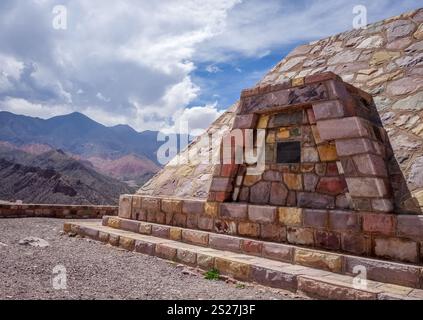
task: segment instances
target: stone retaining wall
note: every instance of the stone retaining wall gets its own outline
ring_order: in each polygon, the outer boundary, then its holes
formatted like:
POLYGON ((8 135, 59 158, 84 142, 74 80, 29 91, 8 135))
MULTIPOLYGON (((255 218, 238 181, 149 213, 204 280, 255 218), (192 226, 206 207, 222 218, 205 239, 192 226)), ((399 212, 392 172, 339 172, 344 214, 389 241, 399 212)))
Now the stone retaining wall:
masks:
POLYGON ((134 195, 123 195, 120 200, 119 216, 123 218, 207 231, 275 242, 286 243, 349 253, 362 256, 372 256, 389 260, 416 263, 423 263, 423 215, 400 215, 342 210, 325 210, 245 204, 241 203, 214 203, 196 200, 184 200, 172 198, 162 198, 134 195))
POLYGON ((108 206, 62 205, 36 204, 0 204, 0 218, 17 218, 40 217, 53 218, 76 219, 97 219, 107 215, 117 216, 118 212, 118 207, 114 206, 108 206))

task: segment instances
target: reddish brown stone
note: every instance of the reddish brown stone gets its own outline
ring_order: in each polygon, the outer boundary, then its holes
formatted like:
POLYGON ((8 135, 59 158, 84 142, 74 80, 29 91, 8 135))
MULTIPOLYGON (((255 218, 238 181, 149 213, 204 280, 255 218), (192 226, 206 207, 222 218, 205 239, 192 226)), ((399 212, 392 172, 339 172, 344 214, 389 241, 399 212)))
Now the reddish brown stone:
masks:
POLYGON ((317 230, 315 235, 316 239, 316 246, 326 248, 326 249, 337 250, 341 247, 341 242, 340 235, 336 233, 317 230))
POLYGON ((267 181, 280 182, 282 181, 282 176, 281 172, 272 170, 266 170, 263 175, 263 179, 267 181))
POLYGON ((266 206, 260 206, 250 205, 248 209, 248 215, 250 220, 255 222, 262 223, 271 223, 275 222, 276 218, 276 207, 266 206))
POLYGON ((358 214, 352 211, 333 210, 329 212, 329 230, 346 231, 360 231, 360 226, 358 214))
POLYGON ((250 202, 258 204, 267 204, 269 201, 269 197, 271 189, 271 183, 269 182, 260 181, 250 188, 250 202))
POLYGON ((387 235, 392 235, 395 231, 395 215, 377 214, 367 213, 363 213, 363 231, 373 233, 377 233, 387 235))
POLYGON ((312 108, 308 108, 307 111, 307 115, 309 124, 314 124, 316 123, 316 119, 312 108))
POLYGON ((364 154, 362 155, 357 155, 353 157, 356 167, 359 173, 365 175, 370 176, 374 176, 387 177, 387 171, 386 167, 385 162, 381 157, 375 155, 369 154, 364 154))
POLYGON ((286 202, 286 206, 289 207, 293 207, 297 206, 297 199, 296 192, 294 191, 290 191, 289 190, 288 195, 286 202))
POLYGON ((366 153, 373 152, 374 148, 371 140, 364 138, 360 138, 356 139, 351 139, 337 140, 336 143, 337 151, 339 156, 349 156, 358 154, 362 154, 366 153))
POLYGON ((205 230, 209 231, 213 230, 214 224, 214 219, 207 216, 200 216, 198 219, 198 228, 202 230, 205 230))
POLYGON ((367 128, 364 120, 360 118, 356 117, 351 117, 345 118, 331 120, 317 121, 317 127, 321 138, 327 141, 346 138, 356 138, 367 137, 371 136, 367 128))
POLYGON ((315 117, 317 121, 322 120, 338 118, 340 118, 344 117, 345 113, 344 108, 340 101, 338 100, 334 100, 336 101, 328 101, 316 103, 313 104, 313 109, 315 117))
POLYGON ((238 169, 238 165, 234 164, 224 164, 222 165, 221 166, 221 176, 224 177, 233 177, 236 173, 238 169))
POLYGON ((249 188, 247 187, 242 187, 239 196, 239 201, 241 201, 245 202, 249 201, 249 188))
POLYGON ((263 256, 268 258, 286 262, 291 262, 293 258, 293 251, 294 251, 293 247, 288 245, 264 242, 262 252, 263 252, 263 256))
POLYGON ((421 215, 416 216, 412 215, 399 215, 397 218, 397 227, 398 235, 403 236, 412 237, 421 240, 423 240, 423 216, 421 215))
POLYGON ((254 255, 261 255, 263 244, 262 242, 251 240, 242 240, 241 245, 241 249, 243 253, 254 255))
POLYGON ((130 220, 122 219, 120 222, 120 229, 133 232, 138 233, 140 224, 140 222, 134 220, 130 220))
POLYGON ((351 233, 345 233, 343 234, 342 235, 342 250, 346 251, 351 253, 360 255, 369 253, 369 249, 368 246, 370 239, 365 237, 361 234, 351 233))
POLYGON ((326 175, 329 176, 338 176, 339 174, 338 166, 336 162, 330 162, 332 163, 327 163, 327 168, 326 175))
POLYGON ((318 176, 312 173, 307 173, 303 175, 304 185, 304 190, 306 191, 313 192, 317 189, 316 188, 319 178, 318 176))
POLYGON ((164 238, 168 239, 169 237, 170 231, 170 227, 166 226, 157 226, 153 225, 152 228, 152 235, 157 237, 164 238))
POLYGON ((347 186, 344 178, 340 177, 322 177, 319 182, 317 186, 317 192, 324 193, 332 195, 338 195, 343 193, 347 191, 347 186))
POLYGON ((157 244, 155 248, 155 255, 159 257, 168 260, 175 260, 177 252, 177 249, 175 248, 170 247, 164 244, 157 244))
POLYGON ((172 225, 174 225, 180 227, 186 227, 187 223, 187 215, 183 214, 175 214, 173 217, 172 221, 172 225))
POLYGON ((160 211, 156 213, 155 218, 155 222, 159 224, 165 224, 166 220, 166 214, 164 212, 160 211))
POLYGON ((188 214, 195 214, 200 215, 204 213, 204 207, 205 201, 188 200, 184 200, 182 209, 183 213, 188 214))
POLYGON ((237 238, 233 237, 225 236, 214 234, 210 234, 209 237, 209 246, 212 248, 222 250, 226 250, 234 252, 239 252, 241 247, 241 238, 237 238))
POLYGON ((264 240, 279 242, 284 241, 286 238, 286 228, 284 227, 279 226, 276 224, 262 224, 261 227, 261 238, 264 240))
POLYGON ((211 184, 210 191, 217 192, 230 192, 233 190, 232 179, 233 178, 223 177, 214 177, 211 184))
POLYGON ((281 206, 286 205, 287 198, 288 194, 288 190, 287 189, 283 183, 274 182, 271 184, 270 203, 270 204, 274 205, 278 205, 281 206))
POLYGON ((198 228, 198 222, 199 214, 191 213, 193 214, 187 214, 187 219, 186 226, 187 228, 196 229, 198 228))
POLYGON ((297 278, 295 274, 289 273, 285 273, 281 271, 274 270, 256 266, 251 266, 251 279, 255 282, 264 285, 272 287, 291 291, 296 293, 297 283, 297 278))
POLYGON ((346 180, 350 194, 354 197, 378 197, 383 198, 388 195, 388 189, 386 184, 384 180, 379 178, 365 178, 361 177, 357 178, 351 178, 347 177, 346 180))
POLYGON ((328 222, 328 215, 329 217, 328 211, 324 210, 308 209, 304 209, 303 213, 304 225, 306 227, 319 228, 324 229, 322 228, 327 228, 328 222))
POLYGON ((239 219, 244 220, 247 216, 248 206, 247 204, 233 203, 222 203, 220 206, 220 216, 222 217, 226 217, 234 219, 239 219))
POLYGON ((335 207, 335 199, 333 196, 315 193, 311 193, 299 192, 297 195, 297 199, 298 207, 305 208, 326 209, 330 209, 335 207))
POLYGON ((241 115, 237 115, 235 118, 233 128, 236 129, 245 129, 254 128, 255 125, 257 120, 257 115, 252 113, 252 114, 241 115))

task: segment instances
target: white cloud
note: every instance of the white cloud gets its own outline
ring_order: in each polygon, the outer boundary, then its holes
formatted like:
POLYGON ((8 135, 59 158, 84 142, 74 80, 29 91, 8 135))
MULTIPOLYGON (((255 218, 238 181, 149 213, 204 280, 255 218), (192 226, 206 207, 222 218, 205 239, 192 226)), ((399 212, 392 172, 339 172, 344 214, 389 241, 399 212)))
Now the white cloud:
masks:
POLYGON ((206 71, 210 73, 215 73, 222 72, 222 70, 216 65, 209 65, 206 67, 206 71))
POLYGON ((38 103, 33 103, 22 98, 18 98, 6 97, 5 99, 0 101, 1 107, 2 110, 11 112, 16 114, 23 115, 30 115, 36 117, 47 119, 57 115, 61 115, 70 113, 74 111, 69 105, 49 105, 38 103))
POLYGON ((198 135, 202 133, 209 127, 210 123, 217 119, 223 112, 217 109, 217 104, 215 103, 211 105, 199 106, 184 109, 180 114, 175 115, 174 120, 175 125, 167 130, 180 133, 188 133, 191 135, 198 135))
POLYGON ((0 72, 3 76, 8 77, 10 77, 16 80, 18 80, 20 77, 24 68, 24 63, 11 56, 5 55, 0 53, 0 72))
MULTIPOLYGON (((205 63, 207 72, 219 72, 218 62, 253 57, 258 58, 267 55, 275 49, 322 37, 351 28, 353 4, 347 0, 288 1, 284 0, 163 0, 159 1, 141 0, 114 1, 92 0, 61 0, 68 10, 68 29, 59 31, 52 28, 52 7, 58 3, 54 0, 1 0, 0 5, 0 93, 1 108, 36 116, 53 116, 71 111, 80 111, 105 124, 126 123, 141 131, 149 129, 172 128, 174 121, 180 118, 189 120, 200 127, 205 127, 220 114, 218 110, 227 106, 206 105, 187 109, 205 90, 196 83, 193 74, 199 62, 205 63)), ((392 1, 388 0, 362 0, 368 9, 370 21, 390 16, 420 6, 417 0, 392 1)), ((245 78, 251 78, 253 74, 241 69, 235 69, 245 74, 245 78)))

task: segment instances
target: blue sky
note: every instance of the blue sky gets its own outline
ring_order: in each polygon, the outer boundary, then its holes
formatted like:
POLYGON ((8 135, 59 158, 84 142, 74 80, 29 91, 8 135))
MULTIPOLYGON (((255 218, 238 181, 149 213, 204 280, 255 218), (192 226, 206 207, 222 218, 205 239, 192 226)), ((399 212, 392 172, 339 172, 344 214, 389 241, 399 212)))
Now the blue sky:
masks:
POLYGON ((342 0, 163 0, 159 1, 141 0, 114 1, 94 0, 1 0, 0 5, 0 110, 44 118, 79 111, 106 125, 128 124, 140 131, 171 128, 180 121, 187 121, 192 128, 205 128, 224 110, 237 100, 242 89, 253 86, 270 69, 297 45, 332 35, 352 28, 354 5, 366 5, 368 13, 368 23, 373 22, 414 9, 419 8, 420 0, 366 0, 358 1, 342 0), (52 11, 56 5, 63 5, 67 13, 67 26, 64 31, 52 28, 55 15, 52 11))

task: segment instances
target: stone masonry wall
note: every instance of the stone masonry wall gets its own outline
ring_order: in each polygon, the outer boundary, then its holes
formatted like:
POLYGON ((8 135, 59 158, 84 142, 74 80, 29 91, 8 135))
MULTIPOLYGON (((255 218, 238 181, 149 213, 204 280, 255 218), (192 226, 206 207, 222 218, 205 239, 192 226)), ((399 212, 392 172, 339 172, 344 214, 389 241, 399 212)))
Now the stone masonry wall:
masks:
POLYGON ((36 217, 51 218, 74 219, 99 219, 105 216, 118 216, 118 207, 112 206, 87 206, 69 205, 27 204, 12 204, 0 204, 0 218, 23 218, 36 217))
POLYGON ((389 260, 409 262, 423 264, 423 215, 400 215, 342 210, 307 209, 291 207, 283 207, 234 203, 212 203, 201 200, 193 200, 135 195, 123 195, 120 200, 119 216, 122 218, 206 231, 268 241, 277 242, 342 252, 363 256, 375 257, 389 260))
MULTIPOLYGON (((226 202, 237 200, 255 203, 294 206, 305 208, 324 209, 349 208, 361 211, 392 212, 394 208, 392 198, 392 187, 390 183, 387 160, 392 154, 387 136, 375 109, 371 96, 345 83, 332 72, 292 80, 282 84, 244 91, 241 98, 241 108, 235 119, 234 128, 228 135, 233 135, 233 131, 263 128, 267 131, 266 158, 267 167, 262 174, 246 175, 242 165, 236 165, 234 152, 231 159, 215 171, 208 201, 226 202), (291 132, 294 140, 301 141, 302 156, 298 164, 283 165, 274 163, 274 140, 291 141, 291 132), (293 125, 289 130, 285 127, 273 129, 276 115, 282 123, 293 125)), ((225 136, 222 143, 228 143, 225 136)))

